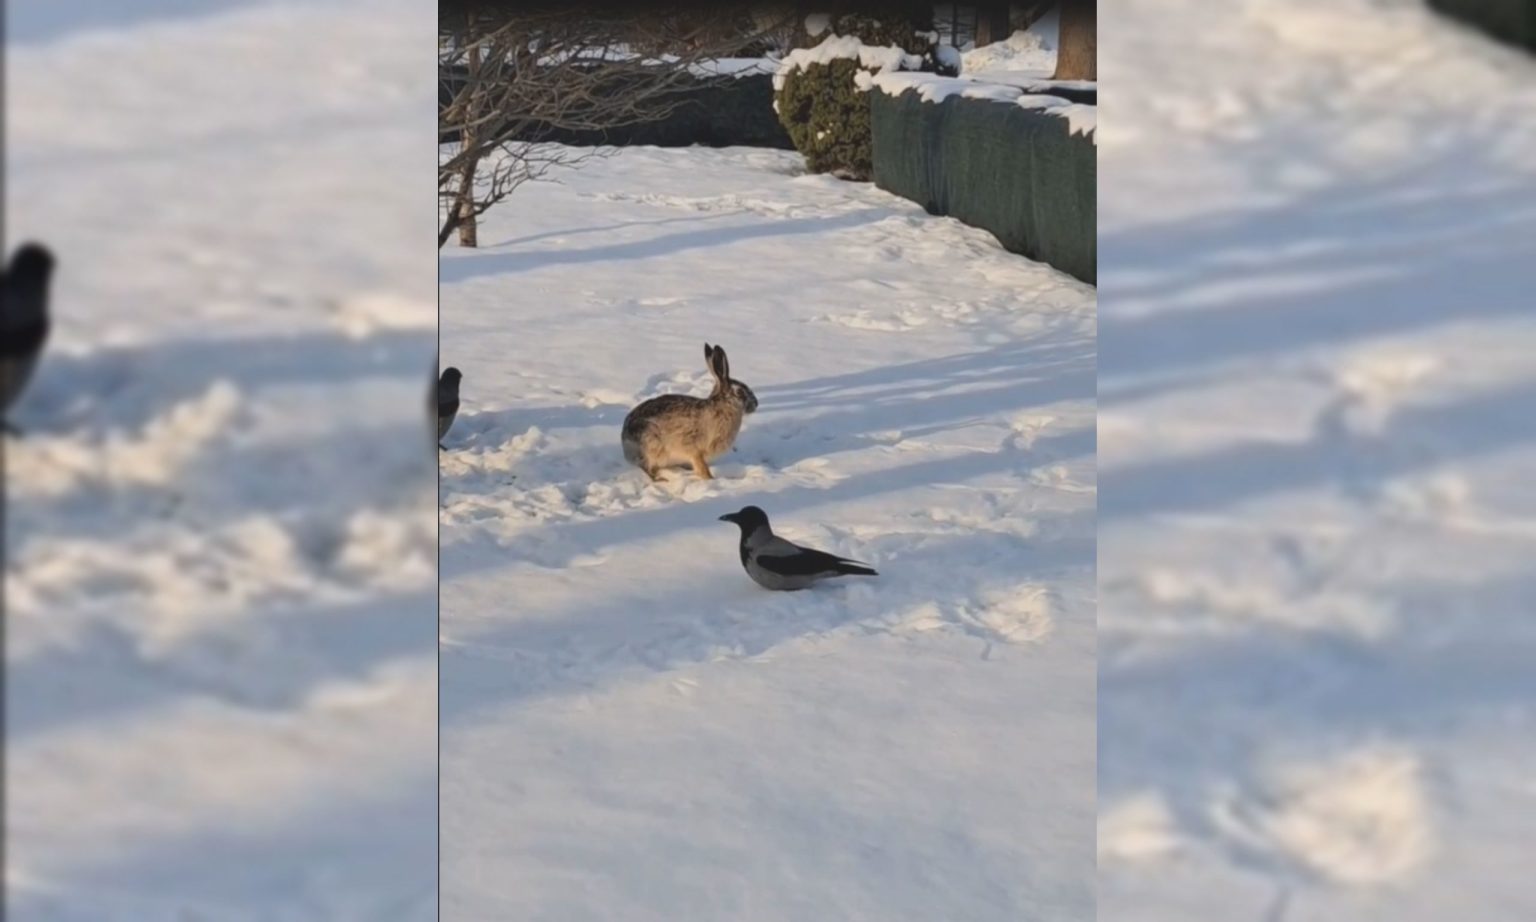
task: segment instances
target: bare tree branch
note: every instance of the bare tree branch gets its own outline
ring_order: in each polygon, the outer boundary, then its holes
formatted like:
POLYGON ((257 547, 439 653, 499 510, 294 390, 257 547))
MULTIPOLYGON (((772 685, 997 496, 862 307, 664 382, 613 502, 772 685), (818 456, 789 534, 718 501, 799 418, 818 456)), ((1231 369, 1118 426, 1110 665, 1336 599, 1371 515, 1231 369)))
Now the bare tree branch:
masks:
POLYGON ((440 18, 440 136, 455 142, 440 158, 438 186, 441 201, 439 247, 458 230, 462 243, 473 246, 476 219, 526 182, 538 179, 554 168, 573 166, 592 153, 536 143, 558 131, 602 130, 667 118, 701 83, 722 78, 712 63, 782 26, 793 10, 785 7, 778 16, 751 16, 729 8, 716 11, 634 12, 597 8, 540 7, 535 5, 508 10, 444 12, 440 18))

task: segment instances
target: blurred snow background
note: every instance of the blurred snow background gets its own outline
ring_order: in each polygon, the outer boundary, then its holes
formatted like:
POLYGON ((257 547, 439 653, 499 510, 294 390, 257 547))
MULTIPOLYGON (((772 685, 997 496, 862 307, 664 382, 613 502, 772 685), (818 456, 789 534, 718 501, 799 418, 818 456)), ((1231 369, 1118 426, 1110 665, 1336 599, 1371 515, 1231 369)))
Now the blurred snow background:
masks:
POLYGON ((433 919, 435 910, 436 475, 425 407, 434 364, 436 259, 432 240, 434 10, 401 0, 308 2, 8 2, 6 84, 6 249, 35 238, 56 250, 55 329, 37 376, 11 415, 27 436, 6 442, 6 918, 15 920, 262 919, 433 919))
POLYGON ((1536 916, 1536 891, 1527 878, 1530 816, 1536 815, 1536 574, 1536 429, 1531 408, 1536 395, 1536 62, 1406 0, 1113 0, 1100 5, 1100 49, 1107 116, 1098 134, 1101 163, 1099 783, 1101 919, 1528 919, 1536 916))

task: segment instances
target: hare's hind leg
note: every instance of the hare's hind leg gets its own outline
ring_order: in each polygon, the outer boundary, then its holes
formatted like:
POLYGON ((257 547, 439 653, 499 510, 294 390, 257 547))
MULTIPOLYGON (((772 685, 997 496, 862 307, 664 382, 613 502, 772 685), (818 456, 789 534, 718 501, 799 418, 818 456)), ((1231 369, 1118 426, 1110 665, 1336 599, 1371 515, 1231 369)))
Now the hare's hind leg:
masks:
POLYGON ((650 482, 657 482, 659 478, 660 463, 648 456, 639 443, 626 437, 622 444, 624 457, 626 461, 642 470, 650 482))
POLYGON ((702 479, 713 479, 713 475, 702 453, 695 453, 691 459, 692 466, 695 474, 702 479))

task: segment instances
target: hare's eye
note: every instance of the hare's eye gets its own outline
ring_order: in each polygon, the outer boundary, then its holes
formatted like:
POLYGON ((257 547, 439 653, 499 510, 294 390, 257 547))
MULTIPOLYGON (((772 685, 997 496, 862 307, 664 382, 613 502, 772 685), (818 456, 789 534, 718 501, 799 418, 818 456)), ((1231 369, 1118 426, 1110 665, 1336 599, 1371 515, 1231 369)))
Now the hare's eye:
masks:
POLYGON ((745 385, 737 381, 733 388, 738 398, 743 402, 744 408, 748 413, 754 412, 758 405, 757 399, 752 391, 745 385))

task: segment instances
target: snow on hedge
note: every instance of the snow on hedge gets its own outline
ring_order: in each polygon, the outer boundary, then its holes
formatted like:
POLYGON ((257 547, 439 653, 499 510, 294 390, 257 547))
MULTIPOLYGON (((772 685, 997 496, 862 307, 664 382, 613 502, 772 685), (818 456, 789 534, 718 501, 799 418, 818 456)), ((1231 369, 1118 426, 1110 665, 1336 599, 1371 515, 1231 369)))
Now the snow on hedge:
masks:
MULTIPOLYGON (((781 60, 774 77, 774 92, 782 90, 787 75, 815 64, 825 64, 842 59, 857 59, 861 67, 883 74, 904 69, 915 70, 923 65, 922 56, 908 53, 896 46, 873 46, 864 44, 857 36, 837 36, 833 35, 814 47, 793 50, 781 60)), ((861 84, 861 89, 867 89, 867 84, 861 84)))
MULTIPOLYGON (((1093 140, 1096 147, 1096 105, 1069 103, 1065 105, 1053 107, 1052 114, 1065 118, 1069 122, 1069 134, 1082 134, 1093 140)), ((1030 107, 1022 96, 1018 104, 1030 107)))
POLYGON ((994 71, 981 74, 963 72, 962 77, 980 82, 1004 84, 1019 87, 1027 92, 1048 93, 1058 89, 1096 91, 1098 82, 1091 80, 1062 80, 1043 78, 1027 72, 994 71))
POLYGON ((939 102, 952 96, 1013 103, 1031 109, 1044 110, 1068 120, 1070 134, 1082 134, 1094 139, 1096 135, 1096 106, 1074 103, 1061 97, 1046 94, 1026 93, 1023 88, 1007 84, 985 83, 958 77, 944 77, 928 73, 879 73, 861 82, 861 88, 876 87, 889 95, 898 96, 909 90, 915 91, 924 102, 939 102))

